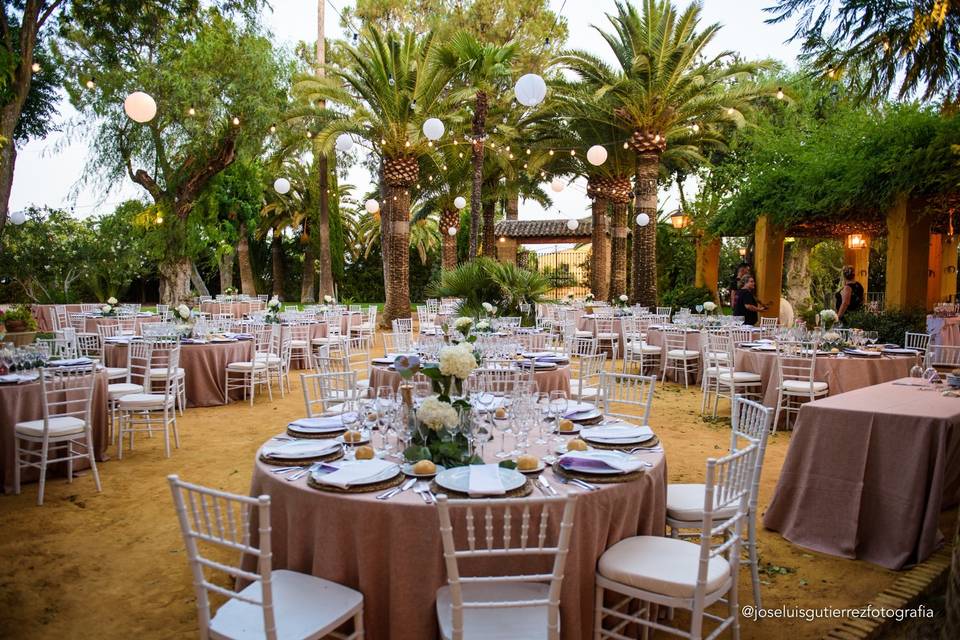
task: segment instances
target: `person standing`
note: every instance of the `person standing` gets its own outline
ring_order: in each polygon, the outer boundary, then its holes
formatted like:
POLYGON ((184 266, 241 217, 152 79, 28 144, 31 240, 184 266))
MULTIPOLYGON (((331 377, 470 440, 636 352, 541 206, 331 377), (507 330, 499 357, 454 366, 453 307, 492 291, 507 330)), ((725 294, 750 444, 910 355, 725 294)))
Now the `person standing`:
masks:
POLYGON ((737 295, 741 285, 741 280, 746 276, 751 274, 750 264, 742 263, 738 265, 735 276, 732 280, 729 288, 730 294, 730 305, 732 309, 735 309, 737 304, 737 295))
POLYGON ((732 315, 744 317, 744 324, 749 325, 756 326, 759 319, 759 312, 767 309, 767 306, 758 301, 755 296, 755 290, 756 286, 755 279, 750 275, 745 275, 740 282, 740 288, 736 296, 736 304, 732 315))
POLYGON ((855 280, 855 271, 852 266, 847 265, 843 267, 842 273, 844 280, 843 286, 835 295, 838 321, 842 321, 846 313, 860 310, 864 305, 865 292, 862 284, 855 280))

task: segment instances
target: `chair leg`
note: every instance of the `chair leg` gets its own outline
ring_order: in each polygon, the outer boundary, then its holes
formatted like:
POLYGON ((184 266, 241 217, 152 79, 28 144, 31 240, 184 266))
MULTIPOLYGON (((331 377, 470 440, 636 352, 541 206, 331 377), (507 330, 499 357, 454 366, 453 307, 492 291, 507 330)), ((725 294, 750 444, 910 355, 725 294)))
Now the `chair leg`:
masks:
POLYGON ((761 595, 759 573, 755 514, 751 511, 748 515, 748 543, 749 561, 751 572, 753 591, 754 604, 757 609, 761 609, 761 595))
POLYGON ((40 470, 39 489, 37 501, 37 505, 42 506, 43 502, 46 478, 47 464, 49 449, 48 442, 44 441, 41 450, 41 463, 40 470))
POLYGON ((92 430, 88 427, 86 431, 86 437, 87 455, 97 491, 102 493, 102 488, 98 470, 96 464, 92 434, 92 430))
POLYGON ((125 415, 123 411, 120 411, 118 416, 117 435, 117 451, 118 459, 122 461, 123 455, 123 440, 125 415))
MULTIPOLYGON (((164 441, 165 457, 169 458, 171 455, 170 441, 168 408, 164 407, 163 414, 163 435, 164 441)), ((176 412, 176 408, 174 405, 173 409, 174 415, 176 412)))
POLYGON ((598 585, 595 590, 595 601, 594 640, 601 640, 603 633, 603 615, 604 589, 598 585))
POLYGON ((19 495, 21 491, 21 466, 20 439, 15 437, 14 442, 15 459, 14 472, 14 493, 19 495))
POLYGON ((362 607, 354 616, 354 637, 358 640, 364 640, 365 636, 364 624, 363 619, 363 611, 362 607))

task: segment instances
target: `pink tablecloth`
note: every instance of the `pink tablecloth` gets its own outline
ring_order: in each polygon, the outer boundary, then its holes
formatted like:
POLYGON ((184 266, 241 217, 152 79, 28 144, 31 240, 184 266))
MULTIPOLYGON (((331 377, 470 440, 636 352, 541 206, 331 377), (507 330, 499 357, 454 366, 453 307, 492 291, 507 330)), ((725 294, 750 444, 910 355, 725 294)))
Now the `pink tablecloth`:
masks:
MULTIPOLYGON (((915 356, 885 355, 879 358, 841 357, 830 356, 818 357, 815 366, 815 380, 828 383, 830 396, 894 380, 909 375, 910 369, 916 361, 915 356)), ((763 404, 770 407, 776 406, 778 396, 777 381, 776 352, 738 349, 735 354, 736 370, 757 373, 762 376, 763 404)))
MULTIPOLYGON (((180 366, 185 370, 187 403, 188 407, 218 406, 224 404, 224 381, 226 365, 232 362, 250 361, 253 355, 254 343, 249 340, 228 343, 184 344, 181 349, 180 366)), ((108 344, 104 347, 104 360, 108 367, 126 367, 126 358, 127 344, 108 344)))
MULTIPOLYGON (((38 332, 53 332, 53 322, 52 315, 54 312, 55 305, 49 304, 35 304, 31 306, 31 311, 38 324, 38 332)), ((78 313, 82 311, 82 304, 66 304, 65 306, 67 313, 78 313)))
MULTIPOLYGON (((89 333, 98 334, 98 326, 116 324, 120 321, 115 317, 90 317, 85 319, 84 324, 84 330, 89 333)), ((142 325, 146 323, 153 323, 158 322, 162 319, 159 316, 154 315, 150 316, 136 317, 134 332, 140 333, 142 325)))
POLYGON ((863 559, 894 570, 925 560, 943 540, 938 527, 940 511, 960 502, 960 398, 942 397, 940 393, 892 383, 885 383, 808 403, 801 408, 774 496, 764 518, 765 527, 776 530, 793 543, 828 554, 863 559))
MULTIPOLYGON (((569 365, 564 365, 552 370, 534 372, 534 380, 537 384, 539 392, 546 393, 556 390, 562 390, 570 394, 570 385, 571 371, 569 365)), ((378 365, 371 365, 369 372, 370 389, 374 390, 380 386, 391 386, 395 391, 398 387, 401 380, 400 374, 386 366, 378 365)))
MULTIPOLYGON (((305 477, 290 483, 257 460, 253 474, 251 495, 271 495, 273 567, 313 574, 359 590, 364 594, 366 637, 370 640, 427 640, 439 637, 434 603, 436 590, 446 583, 441 543, 435 507, 424 504, 412 490, 386 502, 374 499, 379 492, 347 495, 328 493, 308 488, 305 477)), ((579 493, 570 550, 565 567, 560 603, 562 637, 570 640, 592 637, 596 560, 608 546, 632 535, 663 535, 665 523, 666 462, 662 454, 648 454, 645 458, 655 465, 639 479, 628 483, 601 485, 602 490, 590 493, 558 484, 551 470, 545 475, 560 492, 579 493)), ((511 570, 498 559, 495 567, 476 565, 478 571, 505 572, 511 570)), ((258 523, 253 518, 250 531, 256 536, 258 523)), ((547 451, 542 448, 530 452, 543 456, 547 451)))
MULTIPOLYGON (((15 423, 42 418, 42 390, 39 382, 18 385, 14 384, 0 385, 0 475, 2 475, 4 492, 11 493, 14 488, 15 444, 14 429, 15 423)), ((106 373, 102 371, 97 378, 92 404, 92 433, 94 441, 95 456, 98 461, 105 459, 105 452, 109 443, 107 433, 107 380, 106 373)), ((59 475, 66 475, 66 463, 59 463, 48 468, 48 477, 59 475)), ((25 468, 22 472, 22 482, 34 481, 39 477, 37 469, 25 468)), ((74 462, 75 469, 87 469, 88 463, 84 460, 74 462)))
MULTIPOLYGON (((576 330, 585 331, 589 331, 595 338, 597 333, 596 326, 596 316, 593 314, 583 314, 577 319, 576 330)), ((613 317, 613 328, 619 335, 619 352, 622 357, 625 340, 623 325, 619 317, 613 317)), ((605 348, 609 349, 609 342, 605 348)))

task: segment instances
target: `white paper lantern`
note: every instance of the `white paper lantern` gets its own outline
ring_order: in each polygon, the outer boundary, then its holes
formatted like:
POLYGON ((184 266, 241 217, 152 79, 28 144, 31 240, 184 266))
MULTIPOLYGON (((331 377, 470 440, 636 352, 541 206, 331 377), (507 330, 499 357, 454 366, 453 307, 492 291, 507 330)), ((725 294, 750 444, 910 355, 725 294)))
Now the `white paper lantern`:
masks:
POLYGON ((378 201, 374 199, 368 199, 365 203, 365 207, 368 212, 372 214, 377 213, 380 208, 378 201))
POLYGON ((571 219, 567 221, 566 225, 568 229, 572 230, 576 230, 579 226, 579 220, 575 219, 571 219))
POLYGON ((643 227, 647 226, 650 221, 649 215, 645 213, 641 213, 636 216, 636 222, 638 226, 643 227))
POLYGON ((564 182, 559 178, 554 178, 551 182, 551 189, 555 192, 561 192, 565 187, 564 182))
POLYGON ((547 88, 544 79, 540 76, 532 73, 521 76, 517 81, 515 85, 515 95, 518 102, 525 106, 532 107, 542 102, 546 95, 547 88))
POLYGON ((338 136, 335 143, 336 150, 343 153, 348 152, 353 148, 354 144, 352 140, 348 134, 344 133, 338 136))
POLYGON ((18 226, 22 224, 26 221, 26 213, 22 210, 18 210, 10 213, 9 219, 11 223, 18 226))
POLYGON ((602 165, 606 160, 608 156, 607 150, 602 145, 594 145, 587 150, 587 159, 590 164, 597 166, 602 165))
POLYGON ((430 141, 437 141, 443 136, 445 129, 443 122, 439 119, 434 117, 426 120, 423 125, 422 128, 424 134, 430 141))
POLYGON ((461 196, 457 196, 454 201, 454 204, 456 208, 461 210, 465 207, 467 203, 465 198, 461 196))
POLYGON ((289 193, 291 187, 290 182, 285 178, 281 177, 274 180, 273 186, 276 192, 281 195, 289 193))
POLYGON ((124 102, 124 111, 131 119, 139 123, 145 123, 150 121, 155 117, 157 110, 157 105, 154 99, 149 95, 139 90, 128 95, 124 102))
POLYGON ((458 232, 458 228, 453 226, 450 226, 447 231, 449 236, 455 236, 458 232))

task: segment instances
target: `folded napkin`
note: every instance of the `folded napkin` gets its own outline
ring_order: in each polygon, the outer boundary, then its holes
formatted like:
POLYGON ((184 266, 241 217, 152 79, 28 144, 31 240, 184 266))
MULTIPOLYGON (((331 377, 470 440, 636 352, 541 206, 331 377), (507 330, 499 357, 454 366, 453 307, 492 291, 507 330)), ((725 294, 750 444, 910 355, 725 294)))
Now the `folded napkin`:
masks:
POLYGON ((47 367, 63 367, 87 365, 93 364, 93 362, 90 358, 82 357, 81 358, 67 359, 52 360, 47 363, 47 367))
POLYGON ((18 384, 37 380, 39 376, 38 374, 9 374, 0 376, 0 383, 16 383, 18 384))
POLYGON ((351 461, 340 464, 336 471, 319 477, 316 481, 344 488, 381 476, 386 476, 391 468, 399 470, 398 466, 394 463, 379 459, 351 461))
POLYGON ((596 412, 596 407, 590 405, 586 405, 586 403, 581 403, 576 406, 568 410, 563 414, 563 418, 573 420, 580 419, 596 412))
POLYGON ((334 440, 296 440, 283 442, 269 442, 262 447, 262 454, 267 457, 288 458, 297 458, 320 457, 334 452, 342 445, 334 440))
POLYGON ((538 362, 551 363, 565 363, 569 361, 568 357, 556 355, 544 355, 542 356, 538 356, 534 359, 538 362))
POLYGON ((614 471, 621 473, 627 473, 635 471, 643 466, 641 461, 630 459, 626 457, 621 458, 617 456, 604 455, 600 457, 590 452, 565 453, 559 460, 560 467, 566 470, 583 472, 614 471))
POLYGON ((505 494, 505 489, 501 480, 499 468, 498 464, 485 464, 481 465, 469 465, 469 483, 468 494, 472 497, 478 497, 494 495, 501 495, 505 494))
POLYGON ((539 359, 543 357, 549 358, 553 357, 557 357, 556 353, 548 351, 538 351, 534 352, 530 352, 522 353, 523 357, 528 358, 539 359))
POLYGON ((881 355, 880 352, 874 351, 870 351, 859 349, 844 349, 843 351, 845 354, 859 356, 874 357, 878 357, 881 355))
POLYGON ((343 415, 335 415, 333 416, 325 416, 309 418, 303 418, 295 420, 288 425, 302 430, 319 431, 331 431, 344 430, 343 415))
POLYGON ((654 436, 652 430, 648 425, 639 426, 623 423, 583 429, 580 437, 601 440, 624 440, 633 441, 654 436))

